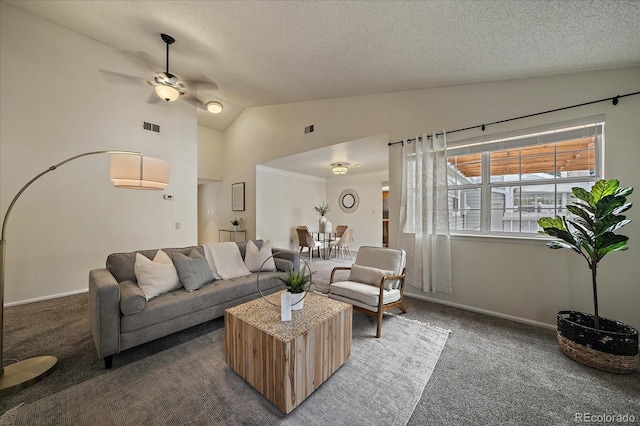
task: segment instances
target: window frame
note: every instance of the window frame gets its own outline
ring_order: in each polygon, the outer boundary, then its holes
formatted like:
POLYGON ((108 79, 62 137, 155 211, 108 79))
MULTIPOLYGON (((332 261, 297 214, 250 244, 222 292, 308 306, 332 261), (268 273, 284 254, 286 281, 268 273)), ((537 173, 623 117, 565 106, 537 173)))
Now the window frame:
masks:
MULTIPOLYGON (((481 160, 481 182, 447 186, 449 191, 480 189, 480 230, 460 230, 452 228, 453 223, 450 219, 450 236, 462 236, 493 237, 523 239, 534 239, 549 238, 535 232, 522 232, 522 205, 519 209, 520 215, 520 230, 515 232, 495 231, 491 230, 492 205, 492 192, 494 188, 510 188, 528 186, 554 185, 553 199, 558 199, 558 184, 594 183, 604 176, 604 155, 605 121, 604 115, 520 130, 503 134, 487 135, 480 138, 462 140, 451 144, 447 149, 447 163, 451 155, 458 155, 466 149, 468 153, 480 154, 481 160), (590 127, 595 128, 594 165, 594 174, 590 176, 581 176, 544 178, 528 180, 522 180, 523 173, 519 172, 519 179, 511 181, 491 182, 491 153, 506 149, 527 147, 533 144, 515 145, 513 141, 529 139, 539 134, 567 132, 569 128, 590 127), (501 147, 500 141, 509 140, 508 147, 501 147)), ((450 218, 460 213, 459 209, 450 211, 450 218)), ((542 142, 546 144, 562 142, 564 138, 558 140, 542 142)), ((457 198, 460 204, 460 197, 456 194, 451 198, 457 198)), ((455 170, 450 166, 450 171, 455 170)), ((554 173, 556 167, 554 163, 554 173)))

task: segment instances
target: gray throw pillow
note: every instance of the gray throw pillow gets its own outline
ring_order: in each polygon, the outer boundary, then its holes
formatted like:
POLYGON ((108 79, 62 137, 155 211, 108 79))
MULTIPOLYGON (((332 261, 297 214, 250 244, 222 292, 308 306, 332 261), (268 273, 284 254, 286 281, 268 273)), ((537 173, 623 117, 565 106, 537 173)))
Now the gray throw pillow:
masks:
POLYGON ((178 275, 185 289, 190 292, 197 290, 205 284, 214 281, 214 277, 207 260, 195 249, 190 252, 189 256, 179 253, 175 253, 173 256, 173 261, 178 273, 178 275))

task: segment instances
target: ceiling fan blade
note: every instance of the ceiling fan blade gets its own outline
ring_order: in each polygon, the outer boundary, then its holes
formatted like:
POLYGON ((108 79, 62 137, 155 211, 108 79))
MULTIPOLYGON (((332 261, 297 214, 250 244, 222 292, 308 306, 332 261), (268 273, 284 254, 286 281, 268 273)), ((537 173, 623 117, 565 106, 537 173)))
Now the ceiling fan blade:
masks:
POLYGON ((115 83, 120 83, 153 84, 149 80, 139 77, 131 75, 105 70, 99 69, 98 71, 102 74, 107 81, 115 83))
POLYGON ((187 86, 188 90, 192 92, 205 91, 214 91, 218 90, 218 85, 211 81, 189 80, 182 82, 187 86))
POLYGON ((197 97, 190 93, 186 93, 179 98, 182 99, 197 107, 201 109, 206 110, 206 105, 199 101, 197 97))

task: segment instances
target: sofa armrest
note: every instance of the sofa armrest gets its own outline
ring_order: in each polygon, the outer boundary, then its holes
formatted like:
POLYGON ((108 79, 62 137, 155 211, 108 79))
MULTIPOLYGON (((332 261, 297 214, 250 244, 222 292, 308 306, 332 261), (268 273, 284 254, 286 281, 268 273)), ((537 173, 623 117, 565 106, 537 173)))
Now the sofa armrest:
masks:
POLYGON ((113 275, 106 269, 96 269, 89 272, 89 304, 90 326, 91 333, 100 359, 113 355, 120 351, 120 287, 113 275))
POLYGON ((293 270, 297 273, 300 269, 300 258, 298 252, 287 249, 279 248, 272 248, 272 252, 274 256, 276 264, 278 270, 281 271, 287 272, 287 268, 282 266, 282 262, 278 261, 280 259, 287 261, 286 265, 289 267, 293 266, 293 270))

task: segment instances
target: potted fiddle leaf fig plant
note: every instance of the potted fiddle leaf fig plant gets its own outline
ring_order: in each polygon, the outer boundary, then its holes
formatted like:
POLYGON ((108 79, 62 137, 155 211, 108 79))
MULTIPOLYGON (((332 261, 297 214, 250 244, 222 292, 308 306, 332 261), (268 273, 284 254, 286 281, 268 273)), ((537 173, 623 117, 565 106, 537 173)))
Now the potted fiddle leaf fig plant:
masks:
POLYGON ((552 249, 567 248, 584 258, 590 270, 592 285, 594 308, 594 314, 574 311, 560 311, 557 316, 557 337, 562 351, 573 360, 601 370, 617 373, 628 373, 634 371, 638 364, 638 330, 621 322, 599 316, 598 307, 597 274, 599 263, 607 254, 628 249, 627 245, 629 237, 614 233, 631 221, 621 214, 633 207, 631 202, 627 202, 627 196, 633 192, 633 188, 620 187, 616 179, 596 181, 590 192, 580 187, 573 187, 572 191, 578 201, 566 207, 573 216, 568 217, 542 217, 537 222, 542 229, 541 233, 557 238, 546 245, 552 249))
POLYGON ((297 272, 292 269, 290 269, 284 274, 276 278, 283 283, 286 289, 291 295, 291 310, 297 310, 302 309, 304 302, 304 298, 311 285, 313 272, 307 273, 304 272, 306 268, 303 268, 297 272))

